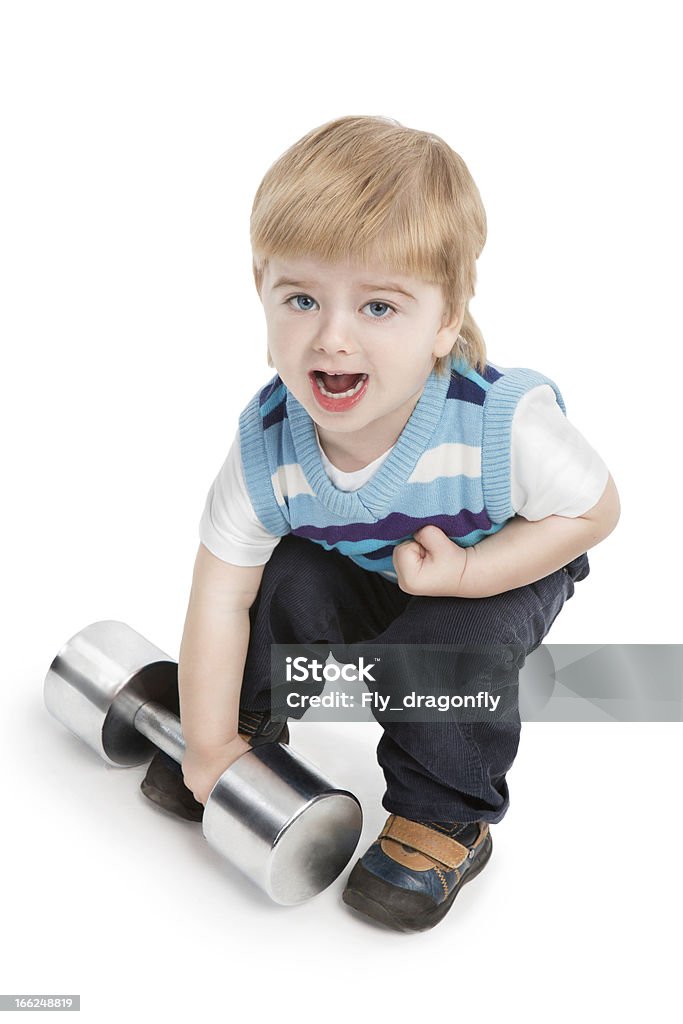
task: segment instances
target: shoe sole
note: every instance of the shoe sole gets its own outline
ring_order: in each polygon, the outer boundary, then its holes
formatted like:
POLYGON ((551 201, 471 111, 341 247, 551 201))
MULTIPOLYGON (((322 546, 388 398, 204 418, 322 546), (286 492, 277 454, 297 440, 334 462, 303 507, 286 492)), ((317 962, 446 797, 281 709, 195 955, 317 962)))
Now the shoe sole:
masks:
MULTIPOLYGON (((353 886, 363 880, 366 889, 388 889, 395 904, 400 905, 402 892, 399 887, 391 886, 363 867, 359 860, 355 866, 349 878, 349 882, 342 895, 343 902, 368 917, 382 924, 403 932, 409 932, 426 930, 439 923, 448 911, 462 887, 477 876, 487 864, 492 854, 492 840, 490 831, 484 841, 482 851, 470 870, 464 875, 444 901, 416 917, 413 912, 412 918, 401 915, 399 905, 396 913, 364 891, 353 886)), ((408 894, 406 902, 411 898, 408 894)))

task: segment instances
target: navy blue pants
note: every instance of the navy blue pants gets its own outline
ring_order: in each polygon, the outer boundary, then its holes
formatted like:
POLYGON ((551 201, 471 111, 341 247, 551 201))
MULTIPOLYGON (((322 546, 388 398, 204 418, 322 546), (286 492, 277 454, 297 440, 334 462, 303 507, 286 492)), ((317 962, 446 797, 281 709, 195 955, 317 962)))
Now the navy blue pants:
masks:
POLYGON ((561 569, 532 584, 484 599, 411 596, 380 574, 363 569, 346 556, 289 533, 278 544, 265 568, 258 595, 250 610, 251 631, 241 694, 241 709, 260 712, 271 708, 271 644, 448 644, 510 646, 517 652, 512 672, 514 691, 513 711, 498 719, 478 721, 381 721, 383 732, 376 754, 387 784, 382 802, 385 809, 410 819, 468 822, 480 820, 498 823, 509 809, 509 792, 505 777, 516 756, 521 729, 515 685, 527 655, 540 645, 566 601, 573 595, 575 582, 585 578, 590 570, 585 552, 561 569))

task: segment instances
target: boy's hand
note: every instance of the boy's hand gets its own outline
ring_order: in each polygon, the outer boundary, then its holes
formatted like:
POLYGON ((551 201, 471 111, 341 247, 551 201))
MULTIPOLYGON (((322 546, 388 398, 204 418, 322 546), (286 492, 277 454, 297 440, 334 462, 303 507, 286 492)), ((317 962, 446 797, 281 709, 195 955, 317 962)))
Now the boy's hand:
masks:
POLYGON ((185 784, 192 792, 196 800, 205 805, 209 795, 217 780, 232 763, 250 748, 249 743, 238 734, 230 741, 214 747, 197 749, 193 748, 187 748, 182 763, 182 770, 185 784))
POLYGON ((454 543, 439 527, 428 525, 415 532, 413 541, 406 541, 396 546, 393 553, 393 562, 398 578, 398 586, 406 593, 424 596, 456 596, 467 564, 467 550, 454 543))

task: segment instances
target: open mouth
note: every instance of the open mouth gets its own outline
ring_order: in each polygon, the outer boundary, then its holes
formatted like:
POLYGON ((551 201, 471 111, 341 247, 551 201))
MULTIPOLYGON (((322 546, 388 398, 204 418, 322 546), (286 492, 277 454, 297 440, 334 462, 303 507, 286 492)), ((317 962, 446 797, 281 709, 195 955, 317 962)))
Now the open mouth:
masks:
POLYGON ((364 373, 331 373, 315 369, 311 374, 314 378, 318 388, 325 397, 332 399, 338 399, 351 397, 359 392, 368 375, 364 373))
POLYGON ((363 372, 350 373, 346 372, 338 373, 322 370, 313 370, 308 374, 314 398, 320 408, 331 413, 343 413, 349 411, 362 401, 368 389, 368 375, 363 372))

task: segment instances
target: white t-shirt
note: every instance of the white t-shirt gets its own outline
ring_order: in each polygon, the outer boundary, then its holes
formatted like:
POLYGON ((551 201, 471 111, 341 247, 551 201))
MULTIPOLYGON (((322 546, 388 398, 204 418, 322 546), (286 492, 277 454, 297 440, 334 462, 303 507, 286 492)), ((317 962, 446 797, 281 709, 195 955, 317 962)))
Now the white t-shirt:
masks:
MULTIPOLYGON (((557 403, 555 393, 550 385, 542 384, 529 390, 518 403, 513 418, 511 432, 511 501, 515 513, 533 522, 554 515, 577 517, 591 509, 603 494, 609 475, 607 466, 579 432, 568 420, 557 403)), ((227 457, 209 490, 199 526, 199 539, 218 558, 236 565, 253 566, 266 563, 281 538, 265 529, 254 511, 243 476, 238 429, 227 457)), ((390 449, 362 469, 347 473, 334 467, 320 447, 322 463, 334 486, 343 491, 358 490, 373 476, 390 453, 390 449)))

